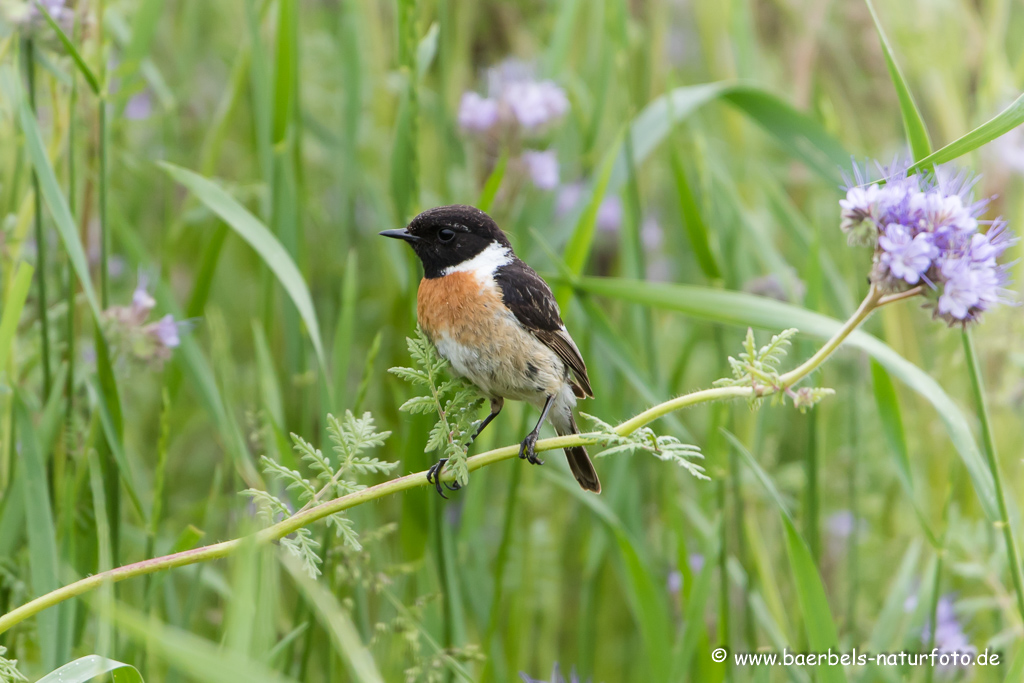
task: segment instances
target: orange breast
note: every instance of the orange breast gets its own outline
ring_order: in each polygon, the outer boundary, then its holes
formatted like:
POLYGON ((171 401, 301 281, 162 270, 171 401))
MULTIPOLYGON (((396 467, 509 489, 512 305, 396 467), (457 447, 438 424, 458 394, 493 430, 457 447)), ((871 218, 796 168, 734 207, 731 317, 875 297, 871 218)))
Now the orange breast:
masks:
POLYGON ((420 280, 417 301, 417 313, 420 326, 430 339, 435 339, 444 334, 464 345, 477 346, 488 341, 488 337, 493 334, 496 314, 502 304, 499 289, 493 284, 482 284, 475 274, 468 272, 455 272, 445 276, 420 280))

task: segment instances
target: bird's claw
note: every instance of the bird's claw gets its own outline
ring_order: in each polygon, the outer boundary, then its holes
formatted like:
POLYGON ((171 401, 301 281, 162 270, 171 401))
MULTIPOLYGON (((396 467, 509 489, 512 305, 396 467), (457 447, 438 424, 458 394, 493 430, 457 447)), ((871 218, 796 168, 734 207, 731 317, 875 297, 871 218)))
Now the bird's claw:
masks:
POLYGON ((527 459, 531 464, 538 465, 543 465, 544 461, 537 457, 534 449, 538 436, 536 432, 532 432, 522 441, 519 453, 519 459, 527 459))
POLYGON ((442 482, 441 475, 444 467, 448 460, 447 458, 442 458, 428 469, 426 477, 428 482, 434 486, 437 492, 442 498, 447 499, 442 489, 442 485, 450 491, 459 491, 463 486, 456 481, 452 482, 442 482))
MULTIPOLYGON (((441 458, 433 465, 428 470, 426 476, 428 482, 434 486, 438 494, 443 498, 447 500, 442 488, 441 473, 448 460, 447 458, 441 458)), ((443 484, 451 491, 457 490, 460 486, 456 483, 454 488, 446 483, 443 484)))

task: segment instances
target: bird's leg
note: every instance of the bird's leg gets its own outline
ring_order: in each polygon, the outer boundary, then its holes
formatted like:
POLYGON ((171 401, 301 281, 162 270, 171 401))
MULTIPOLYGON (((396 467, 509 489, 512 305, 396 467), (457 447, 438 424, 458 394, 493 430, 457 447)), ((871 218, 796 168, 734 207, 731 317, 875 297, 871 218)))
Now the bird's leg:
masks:
POLYGON ((455 491, 460 489, 461 485, 456 482, 449 484, 441 481, 441 474, 444 467, 448 460, 447 458, 441 458, 433 465, 428 469, 426 477, 428 482, 434 486, 438 494, 443 498, 447 499, 442 490, 442 484, 451 491, 455 491))
POLYGON ((487 425, 500 413, 503 407, 504 399, 500 397, 490 399, 490 406, 491 410, 489 415, 481 422, 473 436, 472 440, 475 441, 479 436, 487 425))
POLYGON ((547 398, 540 417, 534 429, 527 436, 521 444, 519 455, 521 459, 525 458, 532 464, 543 465, 543 461, 538 458, 533 450, 539 435, 539 431, 547 416, 553 403, 555 396, 547 396, 547 398))

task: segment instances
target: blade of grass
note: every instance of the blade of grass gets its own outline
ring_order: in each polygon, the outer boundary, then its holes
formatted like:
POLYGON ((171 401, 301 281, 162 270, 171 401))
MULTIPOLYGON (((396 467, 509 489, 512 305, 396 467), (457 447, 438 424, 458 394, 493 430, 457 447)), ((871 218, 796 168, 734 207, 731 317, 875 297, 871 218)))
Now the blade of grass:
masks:
POLYGON ((571 478, 545 470, 541 474, 552 483, 556 484, 590 509, 607 527, 616 541, 625 571, 627 596, 644 644, 645 658, 651 680, 669 680, 672 651, 670 636, 672 629, 666 605, 657 587, 659 583, 652 577, 651 572, 637 550, 641 546, 639 540, 631 535, 615 512, 597 497, 582 491, 571 478))
POLYGON ((327 368, 321 341, 319 325, 309 290, 294 261, 278 240, 263 224, 232 197, 215 183, 189 170, 161 161, 160 166, 173 178, 191 191, 254 249, 274 274, 291 298, 307 328, 321 368, 327 368))
POLYGON ((693 193, 687 173, 674 146, 670 145, 670 164, 680 210, 683 220, 683 225, 695 257, 705 276, 710 281, 721 280, 721 270, 710 244, 709 231, 693 193))
MULTIPOLYGON (((45 455, 39 451, 34 428, 29 412, 19 396, 15 394, 13 407, 18 441, 21 445, 21 462, 24 468, 22 481, 27 495, 24 499, 29 551, 29 563, 32 589, 38 596, 59 588, 59 564, 55 528, 47 482, 45 455)), ((38 615, 37 630, 42 657, 41 662, 45 670, 51 670, 70 657, 70 643, 62 643, 61 626, 64 607, 59 605, 54 611, 38 615)))
MULTIPOLYGON (((41 338, 40 352, 43 384, 43 397, 49 396, 51 385, 51 370, 49 320, 48 310, 46 257, 49 250, 43 227, 42 204, 40 193, 39 171, 34 167, 31 176, 33 191, 33 217, 36 251, 37 313, 41 338)), ((25 67, 27 84, 28 104, 34 120, 36 115, 35 59, 36 49, 32 38, 24 41, 25 51, 25 67)))
MULTIPOLYGON (((806 164, 829 182, 841 182, 839 169, 849 164, 849 155, 838 141, 815 120, 793 108, 775 95, 755 86, 723 82, 716 82, 677 88, 651 102, 636 117, 631 124, 634 136, 634 159, 638 168, 664 140, 675 125, 705 105, 720 100, 735 107, 764 129, 789 153, 806 164)), ((626 181, 628 161, 621 153, 615 164, 608 191, 615 192, 626 181)))
MULTIPOLYGON (((108 497, 106 490, 104 468, 94 449, 90 449, 87 457, 89 478, 93 504, 93 510, 96 522, 96 547, 97 567, 101 572, 110 570, 113 566, 113 541, 110 531, 111 527, 106 504, 108 497)), ((113 648, 114 638, 112 625, 104 621, 98 625, 96 639, 96 649, 102 652, 109 653, 113 648)), ((106 582, 98 588, 98 600, 105 608, 112 604, 114 596, 112 582, 106 582)))
POLYGON ((1024 123, 1024 95, 1021 95, 1005 109, 990 120, 961 137, 918 161, 908 169, 908 173, 929 169, 934 166, 951 161, 972 151, 1005 134, 1024 123))
POLYGON ((0 374, 6 369, 18 323, 24 308, 31 285, 34 269, 32 265, 24 261, 19 263, 6 293, 3 310, 0 316, 0 374))
MULTIPOLYGON (((700 636, 705 634, 704 613, 708 595, 712 593, 712 583, 716 568, 715 563, 706 560, 689 593, 689 598, 685 606, 682 631, 674 649, 671 680, 687 680, 692 659, 697 647, 700 636)), ((718 541, 720 537, 720 530, 716 528, 709 536, 705 550, 705 558, 715 557, 719 554, 718 541)))
MULTIPOLYGON (((611 176, 623 139, 623 133, 620 132, 606 153, 596 180, 592 186, 589 200, 577 223, 564 252, 563 259, 569 271, 575 275, 581 275, 589 257, 595 234, 598 211, 608 189, 611 176)), ((564 310, 572 290, 564 286, 555 289, 556 300, 564 310)))
POLYGON ((315 580, 309 578, 298 564, 282 554, 282 563, 289 573, 296 585, 327 630, 339 654, 344 658, 348 670, 355 680, 365 683, 383 683, 384 679, 378 669, 371 654, 361 640, 355 625, 334 595, 315 580))
POLYGON ((506 148, 501 154, 492 171, 488 177, 482 190, 476 206, 482 211, 489 212, 492 206, 506 171, 509 158, 508 150, 506 148))
POLYGON ((67 664, 39 679, 36 683, 86 683, 96 677, 111 672, 115 683, 144 683, 144 679, 134 666, 93 654, 79 658, 67 664))
POLYGON ((902 418, 902 411, 891 379, 885 369, 875 359, 871 360, 871 372, 875 397, 883 432, 896 465, 898 476, 906 494, 930 543, 934 548, 939 549, 939 543, 916 499, 911 471, 908 448, 902 418))
POLYGON ((872 0, 864 0, 867 6, 875 26, 890 76, 896 91, 906 134, 915 161, 919 161, 929 156, 932 151, 931 142, 925 124, 904 77, 894 57, 891 46, 873 5, 872 0))
POLYGON ((56 34, 67 52, 71 57, 80 72, 87 82, 90 88, 94 94, 99 95, 100 91, 99 82, 95 75, 86 63, 70 39, 51 15, 44 2, 34 2, 35 6, 42 14, 46 22, 56 34))
POLYGON ((1003 487, 995 441, 992 431, 985 395, 984 383, 970 330, 965 327, 962 332, 962 340, 981 430, 986 460, 994 482, 995 492, 1011 577, 1016 595, 1017 606, 1020 616, 1024 621, 1024 580, 1021 575, 1020 557, 1015 537, 1013 520, 1009 516, 1007 502, 1003 487))
POLYGON ((345 404, 347 397, 347 383, 352 361, 351 357, 355 332, 359 288, 358 267, 358 253, 353 248, 347 256, 340 294, 340 307, 333 342, 334 396, 339 403, 336 409, 345 404))
POLYGON ((119 632, 146 646, 172 667, 186 673, 191 679, 207 683, 289 683, 293 680, 264 666, 258 662, 223 648, 217 644, 176 628, 171 627, 156 619, 147 617, 127 606, 119 604, 109 612, 103 615, 113 621, 119 628, 119 632))
MULTIPOLYGON (((723 429, 723 433, 754 473, 778 508, 784 525, 787 551, 795 590, 804 620, 810 651, 819 653, 840 651, 837 631, 822 581, 808 546, 797 530, 794 522, 781 496, 768 476, 741 442, 731 433, 723 429)), ((818 680, 824 683, 841 683, 847 680, 843 668, 831 666, 826 663, 817 666, 818 680)))
POLYGON ((89 395, 99 416, 101 425, 109 447, 115 459, 123 483, 133 506, 142 519, 148 519, 138 495, 129 461, 125 452, 121 436, 115 424, 109 407, 101 390, 95 386, 95 380, 89 380, 86 384, 89 395))

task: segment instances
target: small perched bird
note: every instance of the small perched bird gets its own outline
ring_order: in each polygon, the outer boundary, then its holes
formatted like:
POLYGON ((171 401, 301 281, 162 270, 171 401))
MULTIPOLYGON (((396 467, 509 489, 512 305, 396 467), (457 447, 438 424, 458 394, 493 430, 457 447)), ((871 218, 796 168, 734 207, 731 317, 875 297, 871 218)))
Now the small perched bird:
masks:
MULTIPOLYGON (((480 424, 473 439, 501 412, 505 399, 526 401, 542 410, 536 426, 521 443, 519 456, 534 464, 543 464, 533 451, 542 425, 547 418, 560 436, 579 433, 572 411, 577 398, 593 397, 585 363, 561 319, 559 308, 547 283, 515 255, 507 236, 487 213, 470 206, 456 205, 435 208, 419 214, 405 229, 384 231, 379 234, 408 242, 422 262, 425 273, 418 290, 417 313, 421 329, 457 374, 471 380, 490 401, 490 413, 480 424)), ((599 493, 601 488, 598 476, 584 446, 564 449, 573 474, 583 489, 599 493)), ((442 458, 428 473, 428 479, 443 496, 439 474, 446 461, 442 458)))

